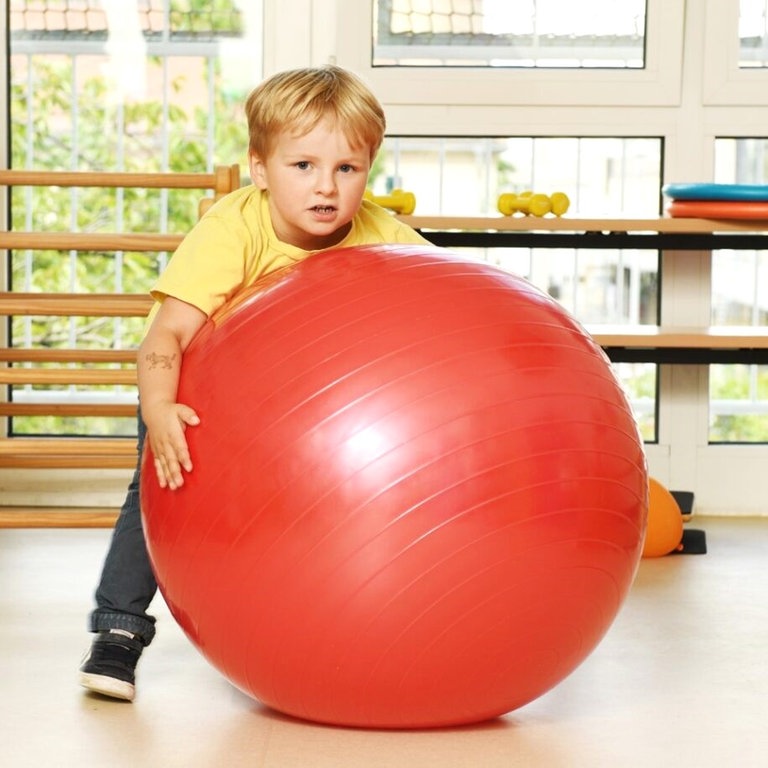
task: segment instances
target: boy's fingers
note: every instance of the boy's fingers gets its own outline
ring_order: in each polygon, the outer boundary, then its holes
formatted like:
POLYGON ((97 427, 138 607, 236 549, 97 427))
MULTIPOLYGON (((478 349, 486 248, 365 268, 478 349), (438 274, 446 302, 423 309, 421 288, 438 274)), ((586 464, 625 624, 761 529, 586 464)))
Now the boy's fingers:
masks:
POLYGON ((159 484, 161 488, 169 488, 173 490, 183 485, 183 478, 180 466, 174 455, 171 459, 167 459, 164 455, 161 454, 156 456, 154 462, 159 484))
POLYGON ((155 458, 154 462, 156 474, 159 486, 164 489, 167 485, 165 474, 162 463, 159 458, 155 458))
POLYGON ((188 406, 184 406, 179 409, 178 415, 183 424, 191 426, 195 426, 200 423, 200 419, 194 410, 188 406))

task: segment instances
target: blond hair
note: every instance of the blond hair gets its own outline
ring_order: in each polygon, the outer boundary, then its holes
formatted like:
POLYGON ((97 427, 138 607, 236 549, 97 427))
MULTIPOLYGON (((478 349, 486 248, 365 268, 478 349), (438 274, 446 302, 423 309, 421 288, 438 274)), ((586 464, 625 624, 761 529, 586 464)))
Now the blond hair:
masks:
POLYGON ((341 130, 353 148, 369 147, 372 161, 383 140, 386 127, 385 115, 380 103, 359 77, 337 66, 330 65, 322 67, 296 69, 279 73, 264 81, 251 92, 246 101, 245 108, 249 132, 249 151, 262 159, 269 157, 276 135, 285 131, 301 135, 310 131, 323 119, 328 118, 341 130))

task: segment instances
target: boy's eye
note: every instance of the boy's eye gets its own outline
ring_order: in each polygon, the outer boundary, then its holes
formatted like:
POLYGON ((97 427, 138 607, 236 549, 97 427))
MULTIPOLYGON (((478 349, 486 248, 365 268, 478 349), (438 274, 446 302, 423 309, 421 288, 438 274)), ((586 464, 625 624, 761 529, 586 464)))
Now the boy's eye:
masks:
POLYGON ((296 163, 296 167, 300 170, 305 170, 309 168, 309 162, 305 161, 300 161, 296 163))
POLYGON ((348 164, 342 164, 339 168, 339 170, 343 173, 349 173, 353 171, 354 171, 354 167, 352 165, 348 164))

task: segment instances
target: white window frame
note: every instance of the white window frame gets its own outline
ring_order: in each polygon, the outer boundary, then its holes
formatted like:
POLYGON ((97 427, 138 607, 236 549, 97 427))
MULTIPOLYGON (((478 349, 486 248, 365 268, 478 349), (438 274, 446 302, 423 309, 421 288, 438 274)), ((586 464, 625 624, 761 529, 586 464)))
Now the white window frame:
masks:
POLYGON ((766 93, 768 93, 768 68, 739 68, 740 46, 738 31, 739 11, 737 0, 705 0, 705 22, 704 37, 707 54, 704 59, 703 78, 703 105, 717 106, 752 105, 758 103, 766 104, 766 93))
POLYGON ((417 105, 435 105, 440 104, 487 105, 568 106, 572 105, 605 106, 638 105, 671 106, 680 104, 681 66, 684 14, 684 4, 667 0, 648 0, 645 68, 641 69, 552 69, 479 68, 401 67, 375 67, 371 66, 372 4, 369 0, 337 0, 336 52, 339 64, 353 69, 365 77, 379 97, 388 104, 417 105), (349 30, 369 30, 368 34, 350 34, 349 30))

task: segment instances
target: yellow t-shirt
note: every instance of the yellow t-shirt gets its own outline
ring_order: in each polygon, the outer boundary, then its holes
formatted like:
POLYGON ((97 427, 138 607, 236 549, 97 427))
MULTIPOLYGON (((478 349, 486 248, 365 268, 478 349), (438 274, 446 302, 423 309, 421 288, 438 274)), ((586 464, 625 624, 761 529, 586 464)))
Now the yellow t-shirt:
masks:
MULTIPOLYGON (((179 245, 165 269, 150 291, 156 302, 150 315, 150 321, 164 296, 171 296, 197 307, 209 316, 232 297, 264 275, 304 259, 312 253, 280 241, 275 234, 268 209, 268 194, 250 184, 227 195, 210 208, 179 245)), ((364 200, 348 234, 335 248, 377 243, 424 244, 428 242, 416 231, 399 221, 387 211, 374 203, 364 200)))

